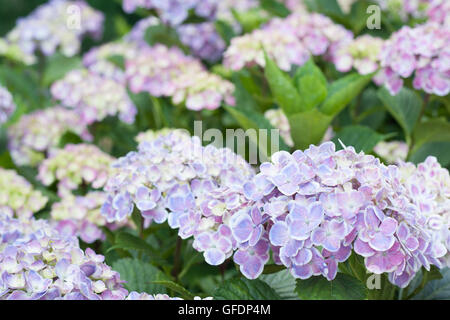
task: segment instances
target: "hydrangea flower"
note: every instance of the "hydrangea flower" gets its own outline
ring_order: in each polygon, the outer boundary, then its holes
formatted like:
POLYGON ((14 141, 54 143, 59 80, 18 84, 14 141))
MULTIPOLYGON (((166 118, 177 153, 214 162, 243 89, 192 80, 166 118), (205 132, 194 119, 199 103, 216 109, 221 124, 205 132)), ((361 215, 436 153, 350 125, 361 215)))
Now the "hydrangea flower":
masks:
POLYGON ((267 252, 265 240, 272 250, 276 263, 286 266, 294 277, 304 279, 320 274, 330 280, 336 276, 338 265, 349 257, 352 250, 365 258, 365 265, 370 272, 387 273, 391 282, 400 287, 405 287, 423 265, 428 270, 432 264, 440 268, 447 265, 449 258, 450 223, 448 219, 448 209, 450 201, 450 177, 448 171, 440 166, 432 156, 416 167, 412 164, 400 162, 397 166, 385 166, 375 157, 356 152, 351 146, 336 152, 333 142, 327 142, 319 146, 312 146, 304 151, 297 151, 292 154, 283 151, 273 154, 271 163, 263 163, 260 167, 260 172, 244 185, 244 194, 249 200, 248 204, 224 224, 230 228, 236 244, 235 262, 241 266, 242 273, 247 277, 253 279, 261 273, 267 252), (254 245, 260 241, 261 248, 257 250, 254 245))
POLYGON ((58 232, 65 235, 77 236, 86 243, 92 243, 97 240, 104 240, 105 236, 99 227, 106 226, 113 230, 121 225, 114 224, 108 224, 105 219, 101 214, 100 209, 107 197, 106 193, 98 191, 92 191, 83 196, 78 196, 68 195, 63 197, 61 201, 53 204, 51 211, 51 217, 53 225, 58 232))
POLYGON ((0 210, 4 212, 8 211, 11 215, 14 214, 19 217, 29 218, 34 213, 42 209, 46 204, 48 199, 39 191, 34 189, 32 185, 24 178, 22 176, 18 175, 16 171, 0 168, 0 210))
POLYGON ((403 86, 403 78, 413 77, 413 87, 418 90, 423 90, 427 93, 442 96, 447 95, 450 91, 450 79, 449 75, 450 69, 448 61, 450 54, 450 30, 435 23, 428 23, 413 27, 405 26, 393 34, 385 43, 380 54, 381 66, 383 69, 374 79, 378 85, 384 84, 389 91, 393 95, 397 94, 403 86))
POLYGON ((336 49, 340 47, 342 42, 346 43, 353 38, 353 34, 341 26, 336 24, 330 19, 323 15, 315 13, 308 13, 300 11, 293 13, 284 19, 278 18, 273 19, 267 24, 260 29, 255 30, 251 33, 238 37, 233 38, 230 45, 224 54, 224 65, 233 70, 239 70, 244 67, 256 64, 264 67, 265 63, 264 58, 263 47, 267 53, 278 65, 282 70, 289 71, 293 65, 302 65, 309 59, 310 55, 319 56, 324 56, 325 59, 332 60, 332 54, 336 49))
POLYGON ((81 119, 79 115, 72 111, 58 106, 35 111, 29 114, 24 115, 15 123, 8 128, 8 146, 13 160, 15 164, 20 166, 25 165, 35 166, 40 162, 49 154, 51 150, 57 147, 64 134, 68 132, 72 132, 80 136, 83 140, 90 141, 92 138, 85 123, 81 119))
POLYGON ((16 108, 16 106, 13 100, 13 98, 11 94, 7 89, 2 86, 0 86, 0 125, 6 122, 11 115, 12 115, 16 108))
POLYGON ((374 148, 374 152, 385 160, 387 163, 392 164, 398 163, 400 161, 405 161, 407 157, 409 151, 409 147, 405 142, 401 141, 390 141, 388 142, 384 141, 380 141, 374 148))
POLYGON ((215 109, 219 107, 223 101, 234 106, 234 98, 233 96, 234 88, 233 84, 207 71, 198 60, 184 54, 176 47, 168 48, 163 45, 158 44, 150 48, 143 49, 137 58, 126 61, 126 75, 131 91, 135 93, 144 92, 148 92, 152 95, 158 97, 171 97, 173 103, 178 104, 185 103, 186 107, 192 110, 211 109, 215 109))
POLYGON ((193 55, 209 62, 217 62, 221 57, 226 47, 226 43, 216 31, 214 23, 210 22, 203 22, 205 23, 192 24, 185 24, 178 27, 177 32, 181 42, 189 47, 193 55))
POLYGON ((265 118, 269 120, 270 124, 274 127, 280 130, 280 135, 288 146, 293 147, 294 143, 291 136, 289 122, 286 116, 282 110, 283 109, 269 109, 271 110, 267 110, 264 114, 265 118))
POLYGON ((342 72, 347 72, 354 68, 361 74, 364 75, 374 72, 379 68, 379 55, 384 42, 381 38, 373 37, 369 35, 363 35, 350 41, 346 44, 342 44, 341 48, 337 49, 334 55, 334 61, 336 65, 336 69, 342 72))
POLYGON ((197 137, 191 137, 183 131, 173 130, 141 142, 137 152, 130 152, 127 156, 118 159, 114 166, 116 171, 109 180, 105 188, 109 195, 101 210, 108 222, 123 221, 136 209, 145 220, 161 223, 167 219, 171 228, 179 228, 179 235, 183 238, 194 236, 194 247, 203 253, 210 264, 220 264, 232 254, 234 243, 230 228, 222 224, 227 221, 248 202, 243 195, 242 185, 254 174, 252 168, 240 157, 227 148, 218 149, 211 145, 203 147, 197 137))
POLYGON ((86 35, 91 35, 96 38, 100 37, 103 31, 103 23, 104 17, 102 13, 91 8, 86 2, 82 1, 52 0, 36 8, 29 16, 19 19, 15 28, 7 34, 6 38, 9 43, 16 44, 27 54, 36 54, 40 52, 47 56, 51 55, 59 48, 62 54, 69 56, 73 56, 80 50, 82 38, 86 35))
POLYGON ((430 3, 427 8, 427 14, 429 21, 432 21, 440 24, 447 27, 450 26, 450 4, 448 1, 444 0, 430 0, 430 3))
POLYGON ((426 16, 427 9, 431 0, 377 0, 373 2, 375 2, 380 6, 382 10, 387 12, 396 17, 399 17, 404 23, 411 19, 424 19, 426 16))
POLYGON ((52 151, 48 157, 40 164, 39 169, 38 178, 44 185, 49 186, 58 180, 58 192, 61 196, 69 194, 82 185, 89 186, 95 189, 101 189, 105 184, 111 171, 111 165, 115 159, 109 155, 103 152, 94 145, 84 144, 68 144, 62 149, 57 149, 52 151))
POLYGON ((103 77, 88 70, 84 69, 77 69, 66 74, 64 78, 59 80, 52 84, 51 89, 51 93, 54 98, 61 101, 62 105, 68 108, 73 108, 81 117, 85 123, 90 124, 102 120, 108 116, 113 116, 118 114, 120 120, 126 123, 133 123, 137 110, 127 93, 126 88, 124 85, 109 78, 103 77))

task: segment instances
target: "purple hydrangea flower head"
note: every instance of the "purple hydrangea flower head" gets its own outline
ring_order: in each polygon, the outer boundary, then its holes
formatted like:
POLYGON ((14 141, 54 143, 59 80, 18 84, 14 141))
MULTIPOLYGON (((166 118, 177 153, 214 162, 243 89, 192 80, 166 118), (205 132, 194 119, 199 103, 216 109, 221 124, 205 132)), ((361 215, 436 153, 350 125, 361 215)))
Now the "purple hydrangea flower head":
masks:
POLYGON ((58 180, 58 192, 61 196, 69 194, 83 184, 88 185, 95 189, 99 189, 104 186, 111 172, 111 168, 114 158, 100 150, 96 146, 87 144, 68 144, 62 149, 53 150, 50 155, 40 164, 39 169, 38 178, 43 184, 48 186, 58 180))
POLYGON ((36 8, 29 16, 19 19, 15 28, 7 34, 6 38, 8 42, 18 45, 26 54, 36 54, 40 52, 47 56, 52 55, 58 48, 65 56, 73 56, 80 50, 82 38, 86 35, 91 35, 96 38, 101 37, 103 30, 103 23, 104 17, 102 13, 91 8, 86 2, 82 1, 52 0, 36 8))
POLYGON ((450 55, 449 47, 450 39, 450 30, 436 23, 430 22, 429 23, 418 25, 413 28, 406 26, 393 34, 385 43, 380 53, 381 67, 383 68, 374 80, 379 85, 384 84, 389 91, 393 95, 397 94, 403 86, 403 79, 413 77, 413 85, 415 89, 423 90, 427 93, 442 96, 447 95, 450 91, 449 66, 447 62, 450 55))
POLYGON ((34 189, 32 185, 24 178, 15 172, 17 171, 0 168, 0 210, 3 212, 9 211, 11 216, 14 215, 20 218, 29 218, 36 212, 40 211, 46 204, 48 199, 40 192, 34 189))
POLYGON ((89 248, 84 252, 79 248, 77 238, 69 236, 62 235, 45 220, 36 220, 32 219, 24 220, 14 219, 0 213, 0 232, 2 236, 0 244, 2 251, 0 255, 0 264, 1 282, 0 299, 40 299, 44 300, 65 299, 95 300, 111 298, 124 299, 128 294, 127 290, 123 288, 118 273, 113 271, 110 267, 103 263, 104 257, 96 254, 89 248))
POLYGON ((220 107, 222 101, 230 105, 234 105, 234 85, 216 75, 209 73, 199 61, 192 57, 184 55, 180 49, 174 47, 170 48, 159 44, 152 47, 141 50, 139 56, 134 59, 126 60, 126 75, 131 91, 135 93, 144 92, 148 92, 152 95, 158 97, 171 97, 174 104, 185 104, 187 108, 192 110, 213 109, 220 107))
POLYGON ((64 78, 59 80, 52 84, 51 89, 51 93, 54 98, 61 101, 62 105, 68 108, 71 108, 77 112, 85 123, 90 124, 102 120, 108 116, 113 116, 118 114, 120 120, 126 123, 133 123, 137 112, 136 108, 128 95, 124 85, 110 78, 104 77, 84 69, 73 70, 66 74, 64 78))
POLYGON ((0 125, 6 122, 11 115, 12 115, 16 108, 16 106, 13 100, 13 98, 10 92, 5 88, 1 86, 0 87, 0 125))
POLYGON ((19 121, 15 123, 8 128, 8 146, 13 160, 16 165, 29 165, 34 166, 40 163, 53 149, 57 147, 64 134, 68 132, 72 132, 76 134, 86 141, 90 141, 92 137, 89 132, 87 126, 82 120, 79 115, 72 111, 58 106, 53 107, 40 110, 22 116, 19 121))

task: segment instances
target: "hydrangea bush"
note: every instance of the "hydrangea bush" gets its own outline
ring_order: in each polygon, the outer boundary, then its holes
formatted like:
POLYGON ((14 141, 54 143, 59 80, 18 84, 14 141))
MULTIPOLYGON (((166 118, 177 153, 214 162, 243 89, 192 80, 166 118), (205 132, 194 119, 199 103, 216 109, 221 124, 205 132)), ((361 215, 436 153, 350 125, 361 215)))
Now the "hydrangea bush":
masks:
POLYGON ((449 283, 450 275, 450 10, 448 0, 317 1, 303 0, 125 0, 112 4, 106 1, 51 0, 18 2, 16 11, 6 7, 0 19, 0 300, 50 300, 351 299, 450 299, 449 283))

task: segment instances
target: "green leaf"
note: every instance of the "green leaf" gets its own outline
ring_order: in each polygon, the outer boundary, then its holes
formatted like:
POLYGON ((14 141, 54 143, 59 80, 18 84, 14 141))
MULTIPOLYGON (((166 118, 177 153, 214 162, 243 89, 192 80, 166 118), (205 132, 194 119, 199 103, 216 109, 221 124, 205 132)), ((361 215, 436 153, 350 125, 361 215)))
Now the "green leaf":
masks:
POLYGON ((417 93, 409 89, 404 87, 396 96, 392 96, 387 89, 383 87, 378 90, 378 96, 386 108, 402 128, 405 133, 405 136, 409 139, 419 118, 422 105, 422 101, 417 93))
POLYGON ((108 251, 119 248, 119 249, 130 250, 137 250, 145 252, 150 258, 152 263, 155 263, 162 266, 168 265, 167 263, 153 247, 145 241, 140 238, 133 235, 127 232, 121 232, 116 235, 114 247, 113 245, 108 251))
POLYGON ((145 292, 151 294, 162 293, 166 293, 165 286, 152 283, 155 281, 167 280, 168 278, 162 271, 150 264, 137 259, 129 258, 124 258, 114 262, 112 266, 113 270, 119 272, 121 279, 127 281, 124 285, 126 289, 130 291, 145 292))
POLYGON ((191 300, 194 298, 194 294, 193 294, 186 289, 180 285, 174 282, 170 281, 153 281, 154 285, 155 284, 161 285, 175 292, 181 296, 179 297, 187 300, 191 300))
POLYGON ((273 60, 269 58, 265 52, 265 60, 266 64, 265 69, 265 76, 267 80, 274 98, 278 105, 283 109, 284 113, 288 116, 299 112, 306 111, 302 103, 302 100, 293 83, 289 77, 281 70, 279 68, 273 60))
POLYGON ((337 80, 330 85, 328 89, 328 95, 326 99, 320 107, 320 111, 323 113, 334 117, 336 115, 346 107, 366 86, 370 81, 373 75, 374 74, 364 75, 360 75, 356 73, 352 73, 337 80))
POLYGON ((66 131, 60 139, 58 145, 59 148, 64 148, 65 145, 70 144, 78 144, 83 142, 83 140, 75 133, 71 131, 66 131))
POLYGON ((281 298, 267 283, 263 281, 258 279, 254 280, 250 280, 243 278, 237 278, 224 282, 218 287, 214 293, 214 299, 221 300, 280 300, 281 298))
POLYGON ((112 55, 110 56, 106 59, 117 67, 122 70, 125 70, 125 60, 124 56, 120 55, 112 55))
POLYGON ((263 9, 276 16, 283 17, 287 17, 290 13, 290 11, 285 5, 278 1, 274 0, 260 0, 260 4, 263 9))
MULTIPOLYGON (((264 161, 269 159, 271 154, 280 150, 271 150, 271 138, 272 140, 271 131, 273 128, 270 123, 263 115, 256 112, 245 109, 239 109, 236 107, 225 106, 225 109, 237 120, 241 127, 245 130, 249 130, 253 129, 255 134, 251 134, 246 135, 252 143, 256 145, 263 157, 268 158, 264 160, 264 161), (261 135, 259 129, 265 129, 266 135, 261 135)), ((284 150, 289 150, 289 148, 280 136, 279 143, 279 149, 284 150)), ((253 131, 248 131, 250 133, 253 131)))
POLYGON ((450 300, 450 268, 441 269, 442 279, 432 280, 427 283, 423 289, 423 290, 413 297, 414 300, 450 300))
POLYGON ((59 53, 56 53, 47 60, 47 64, 44 73, 42 82, 44 86, 48 86, 57 80, 62 78, 65 74, 74 69, 81 68, 82 66, 81 57, 67 57, 59 53))
POLYGON ((159 25, 151 26, 146 30, 144 38, 148 44, 152 46, 158 43, 160 43, 170 47, 176 46, 183 50, 186 54, 189 51, 186 46, 183 45, 179 39, 176 31, 172 28, 165 25, 161 24, 159 25))
POLYGON ((309 147, 310 144, 318 144, 322 140, 325 133, 332 119, 332 117, 322 113, 316 109, 311 109, 313 110, 292 115, 288 118, 289 120, 291 131, 291 135, 295 145, 295 148, 298 149, 303 150, 309 147))
POLYGON ((306 280, 297 280, 296 291, 301 299, 306 300, 361 300, 367 298, 367 293, 366 288, 362 282, 355 278, 349 275, 341 273, 338 273, 336 277, 332 282, 323 277, 313 277, 306 280))
POLYGON ((215 27, 217 32, 225 42, 228 46, 229 45, 231 40, 235 35, 234 29, 228 23, 220 19, 215 21, 215 27))
POLYGON ((293 79, 294 83, 297 88, 301 98, 304 105, 303 110, 310 110, 314 108, 319 104, 324 101, 327 96, 327 81, 324 75, 320 69, 314 63, 312 59, 309 59, 304 65, 297 69, 293 79))
POLYGON ((408 160, 416 164, 424 161, 427 157, 431 155, 436 157, 442 166, 446 167, 450 165, 450 152, 447 151, 450 150, 450 142, 430 142, 422 145, 417 149, 415 151, 412 155, 410 155, 408 160))
POLYGON ((299 298, 295 292, 296 282, 295 280, 288 270, 284 270, 270 274, 264 274, 259 277, 259 279, 267 283, 282 299, 287 300, 296 300, 299 298))
POLYGON ((370 128, 365 126, 357 125, 352 126, 346 126, 335 135, 332 140, 338 146, 340 146, 339 139, 346 146, 353 146, 357 152, 363 151, 368 154, 375 146, 379 142, 384 140, 390 136, 378 133, 370 128))

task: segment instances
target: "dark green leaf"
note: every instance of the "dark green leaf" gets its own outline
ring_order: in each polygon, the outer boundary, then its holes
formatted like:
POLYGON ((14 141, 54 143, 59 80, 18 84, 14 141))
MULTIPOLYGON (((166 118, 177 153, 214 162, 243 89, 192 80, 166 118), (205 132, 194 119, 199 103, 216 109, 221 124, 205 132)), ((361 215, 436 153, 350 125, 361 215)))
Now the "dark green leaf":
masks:
POLYGON ((217 288, 214 294, 214 299, 221 300, 278 300, 282 298, 265 282, 261 280, 250 280, 243 278, 236 278, 231 280, 224 282, 217 288))
POLYGON ((373 75, 360 75, 356 73, 352 73, 337 80, 330 85, 328 89, 328 95, 326 99, 320 107, 320 111, 323 113, 334 117, 336 115, 350 103, 366 86, 370 81, 373 75))
POLYGON ((294 76, 293 80, 299 92, 300 96, 304 105, 304 110, 310 110, 314 108, 324 100, 327 96, 327 81, 324 75, 320 69, 315 65, 312 59, 311 59, 299 68, 297 70, 294 76))
POLYGON ((295 145, 295 148, 298 149, 303 150, 309 147, 310 144, 318 144, 322 140, 325 133, 332 119, 333 118, 322 113, 316 109, 313 109, 309 111, 296 114, 289 117, 289 121, 291 129, 291 135, 295 145))
POLYGON ((295 292, 296 284, 295 279, 288 270, 283 270, 278 272, 270 274, 264 274, 259 277, 259 279, 267 283, 282 299, 289 300, 295 300, 299 298, 295 292))
POLYGON ((423 289, 423 290, 413 297, 414 300, 450 300, 450 268, 446 268, 442 270, 441 269, 442 279, 432 280, 427 283, 423 289))
POLYGON ((225 42, 228 46, 229 45, 231 40, 235 35, 234 29, 226 22, 222 20, 216 20, 215 23, 215 27, 217 32, 225 42))
POLYGON ((170 281, 155 281, 152 283, 156 284, 161 285, 175 292, 181 296, 179 297, 187 300, 191 300, 194 298, 194 294, 193 294, 186 289, 180 285, 174 282, 170 281))
POLYGON ((353 146, 357 152, 364 151, 365 153, 369 153, 377 143, 386 139, 389 135, 383 135, 375 131, 368 127, 359 125, 355 125, 351 126, 346 126, 334 136, 332 140, 336 145, 340 146, 339 139, 346 146, 353 146))
POLYGON ((336 277, 333 281, 329 281, 325 278, 320 276, 310 278, 306 280, 297 280, 296 291, 301 299, 306 300, 361 300, 366 298, 367 294, 366 288, 362 282, 355 278, 349 275, 341 273, 338 273, 336 277))
POLYGON ((113 270, 119 272, 121 279, 127 281, 124 285, 126 289, 130 291, 145 292, 151 294, 162 293, 166 293, 165 286, 152 283, 155 281, 167 280, 168 278, 162 271, 150 264, 137 259, 125 258, 114 262, 112 266, 113 270))
POLYGON ((383 103, 386 108, 397 121, 404 131, 406 136, 410 137, 419 118, 420 113, 422 105, 422 101, 417 93, 407 88, 403 88, 396 96, 392 96, 387 89, 383 87, 379 89, 378 94, 379 98, 383 103))
POLYGON ((301 112, 306 111, 306 110, 302 103, 302 100, 298 92, 290 78, 281 70, 279 68, 273 60, 269 58, 265 52, 265 76, 267 80, 274 98, 277 103, 283 110, 285 114, 289 117, 289 115, 301 112))
POLYGON ((56 53, 47 60, 47 64, 44 72, 42 84, 45 86, 49 86, 51 84, 55 81, 62 78, 65 74, 74 69, 80 68, 82 65, 81 59, 78 57, 67 57, 59 53, 56 53))
POLYGON ((274 0, 260 0, 261 7, 270 13, 276 16, 283 17, 287 17, 290 13, 290 11, 285 5, 278 1, 274 0))

